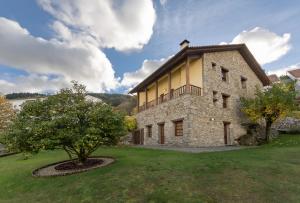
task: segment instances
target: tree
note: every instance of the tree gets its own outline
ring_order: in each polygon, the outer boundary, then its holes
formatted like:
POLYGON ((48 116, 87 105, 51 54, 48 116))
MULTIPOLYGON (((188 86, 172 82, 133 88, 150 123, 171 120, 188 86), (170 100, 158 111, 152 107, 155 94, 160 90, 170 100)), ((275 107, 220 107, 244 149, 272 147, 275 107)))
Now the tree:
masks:
POLYGON ((7 133, 5 137, 7 145, 10 149, 16 149, 23 152, 31 152, 36 153, 43 149, 45 150, 64 149, 71 160, 75 156, 78 160, 82 165, 92 153, 99 147, 105 145, 112 145, 117 144, 119 139, 125 132, 123 115, 113 110, 111 106, 101 102, 95 103, 85 100, 86 91, 84 86, 73 81, 73 87, 60 90, 57 95, 50 96, 46 99, 33 101, 26 103, 7 133))
POLYGON ((256 93, 256 98, 241 98, 242 110, 252 121, 256 122, 262 119, 265 121, 265 138, 268 143, 269 139, 270 130, 272 125, 278 118, 286 116, 287 114, 296 109, 297 109, 297 105, 295 101, 295 83, 293 82, 284 84, 284 83, 273 84, 273 86, 263 90, 257 88, 256 93))
POLYGON ((0 96, 0 132, 3 132, 8 126, 13 118, 15 114, 14 109, 13 111, 12 105, 8 102, 4 96, 0 96))
POLYGON ((137 122, 135 117, 133 116, 125 116, 124 122, 125 124, 125 126, 128 132, 131 132, 137 128, 137 122))

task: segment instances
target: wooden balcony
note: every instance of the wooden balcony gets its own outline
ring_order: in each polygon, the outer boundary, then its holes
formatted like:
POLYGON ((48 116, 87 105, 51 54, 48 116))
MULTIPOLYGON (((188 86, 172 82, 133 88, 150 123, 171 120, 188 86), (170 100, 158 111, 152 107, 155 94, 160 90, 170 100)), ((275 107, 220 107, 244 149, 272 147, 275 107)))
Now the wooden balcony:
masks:
POLYGON ((157 99, 158 101, 157 103, 155 99, 143 104, 144 105, 140 106, 139 105, 138 112, 140 112, 153 107, 157 105, 161 104, 170 100, 178 98, 186 94, 201 96, 202 94, 202 89, 199 87, 192 85, 189 86, 189 88, 187 88, 187 85, 184 85, 180 87, 174 90, 175 89, 171 89, 170 93, 170 97, 169 98, 169 93, 160 95, 157 99))

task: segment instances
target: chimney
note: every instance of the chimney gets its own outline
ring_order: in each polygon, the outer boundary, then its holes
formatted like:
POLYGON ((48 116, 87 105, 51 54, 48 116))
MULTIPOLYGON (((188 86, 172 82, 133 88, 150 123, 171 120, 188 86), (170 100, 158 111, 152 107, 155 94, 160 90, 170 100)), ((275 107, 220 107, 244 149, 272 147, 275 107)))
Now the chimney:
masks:
POLYGON ((183 40, 180 44, 181 49, 185 49, 184 48, 189 46, 189 41, 185 39, 186 40, 183 40))

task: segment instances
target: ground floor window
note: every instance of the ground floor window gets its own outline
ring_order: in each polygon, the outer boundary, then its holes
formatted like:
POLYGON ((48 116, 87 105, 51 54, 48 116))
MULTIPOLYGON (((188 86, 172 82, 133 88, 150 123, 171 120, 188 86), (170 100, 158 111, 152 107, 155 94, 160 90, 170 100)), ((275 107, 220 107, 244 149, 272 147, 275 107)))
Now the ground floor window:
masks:
POLYGON ((152 137, 152 125, 145 126, 147 127, 147 135, 148 137, 152 137))
POLYGON ((179 121, 174 121, 175 132, 175 136, 183 136, 183 121, 181 120, 179 121))

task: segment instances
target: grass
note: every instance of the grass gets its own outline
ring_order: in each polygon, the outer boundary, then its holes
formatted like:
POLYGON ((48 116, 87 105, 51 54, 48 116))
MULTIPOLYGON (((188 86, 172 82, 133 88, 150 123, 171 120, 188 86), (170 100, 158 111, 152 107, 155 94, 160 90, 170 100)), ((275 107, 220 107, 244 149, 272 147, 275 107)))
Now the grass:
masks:
POLYGON ((113 164, 107 167, 75 175, 51 178, 33 178, 30 173, 36 168, 56 161, 68 159, 63 151, 55 151, 43 152, 23 161, 21 154, 0 158, 0 202, 135 202, 300 202, 300 135, 286 135, 268 145, 256 148, 234 151, 193 154, 181 152, 166 151, 126 147, 106 148, 98 150, 94 155, 104 155, 116 157, 117 161, 113 164))

